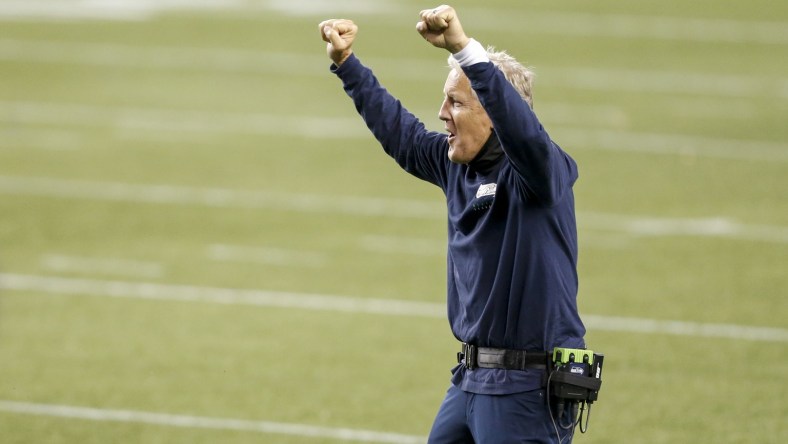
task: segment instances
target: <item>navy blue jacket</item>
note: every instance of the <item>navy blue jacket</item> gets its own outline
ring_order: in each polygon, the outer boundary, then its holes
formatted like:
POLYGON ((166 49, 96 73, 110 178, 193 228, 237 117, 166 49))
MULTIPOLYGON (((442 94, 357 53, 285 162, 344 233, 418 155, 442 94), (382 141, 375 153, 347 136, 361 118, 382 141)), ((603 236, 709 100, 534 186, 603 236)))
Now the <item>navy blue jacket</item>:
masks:
MULTIPOLYGON (((585 330, 577 311, 577 237, 572 187, 578 176, 576 163, 551 140, 528 105, 492 63, 478 63, 463 69, 494 126, 494 133, 477 157, 467 165, 453 164, 448 158, 447 134, 430 131, 379 84, 372 72, 352 54, 340 67, 332 66, 365 122, 387 153, 406 171, 441 188, 445 193, 448 212, 447 298, 449 319, 453 333, 458 340, 481 346, 537 351, 550 350, 555 346, 582 347, 585 330)), ((453 383, 466 391, 485 394, 505 394, 535 389, 541 385, 542 373, 536 370, 514 371, 491 369, 468 369, 459 364, 453 371, 453 383)))

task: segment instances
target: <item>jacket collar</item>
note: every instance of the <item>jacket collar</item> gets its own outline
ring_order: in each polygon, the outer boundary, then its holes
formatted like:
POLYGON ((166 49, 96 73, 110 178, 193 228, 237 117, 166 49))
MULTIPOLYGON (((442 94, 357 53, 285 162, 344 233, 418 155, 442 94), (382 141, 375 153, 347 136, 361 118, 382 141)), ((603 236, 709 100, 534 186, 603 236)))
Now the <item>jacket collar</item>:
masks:
POLYGON ((486 174, 492 171, 504 155, 504 153, 499 141, 497 135, 493 132, 478 154, 468 165, 468 167, 482 174, 486 174))

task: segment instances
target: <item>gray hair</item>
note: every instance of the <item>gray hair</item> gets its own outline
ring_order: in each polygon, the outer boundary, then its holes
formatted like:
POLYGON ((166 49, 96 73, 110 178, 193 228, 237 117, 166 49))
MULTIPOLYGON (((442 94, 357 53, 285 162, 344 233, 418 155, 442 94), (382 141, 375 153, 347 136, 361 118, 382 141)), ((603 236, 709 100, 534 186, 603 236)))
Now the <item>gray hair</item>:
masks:
MULTIPOLYGON (((535 76, 533 71, 519 62, 505 51, 496 51, 494 47, 488 46, 486 50, 488 56, 491 62, 501 71, 508 82, 513 85, 515 89, 524 100, 533 108, 532 87, 532 83, 535 76)), ((449 67, 462 73, 462 69, 458 63, 451 54, 448 58, 449 67)))

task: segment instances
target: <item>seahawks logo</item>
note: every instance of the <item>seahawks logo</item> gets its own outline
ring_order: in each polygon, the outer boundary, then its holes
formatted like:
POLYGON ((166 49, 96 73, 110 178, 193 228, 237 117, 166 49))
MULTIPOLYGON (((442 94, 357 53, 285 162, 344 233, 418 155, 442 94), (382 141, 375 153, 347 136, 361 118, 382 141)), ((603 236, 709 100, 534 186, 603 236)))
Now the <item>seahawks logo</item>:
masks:
POLYGON ((472 207, 475 211, 487 209, 491 207, 493 202, 497 187, 497 183, 492 183, 488 184, 481 184, 476 193, 476 199, 474 202, 472 207))
POLYGON ((496 192, 497 187, 497 183, 492 183, 488 184, 481 184, 476 193, 476 199, 486 196, 494 196, 496 192))

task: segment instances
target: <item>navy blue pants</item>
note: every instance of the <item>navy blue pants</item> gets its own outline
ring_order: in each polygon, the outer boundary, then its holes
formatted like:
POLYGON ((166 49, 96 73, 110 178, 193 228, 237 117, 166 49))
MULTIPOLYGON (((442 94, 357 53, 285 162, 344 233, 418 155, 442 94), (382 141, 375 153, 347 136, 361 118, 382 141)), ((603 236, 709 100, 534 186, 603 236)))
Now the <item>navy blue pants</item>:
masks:
MULTIPOLYGON (((452 385, 448 391, 435 419, 428 440, 428 444, 453 444, 468 443, 487 444, 532 443, 559 443, 545 396, 545 390, 542 389, 508 395, 482 395, 465 392, 452 385)), ((563 444, 570 443, 572 430, 564 430, 558 427, 563 444)), ((563 419, 566 424, 568 416, 563 419)))

